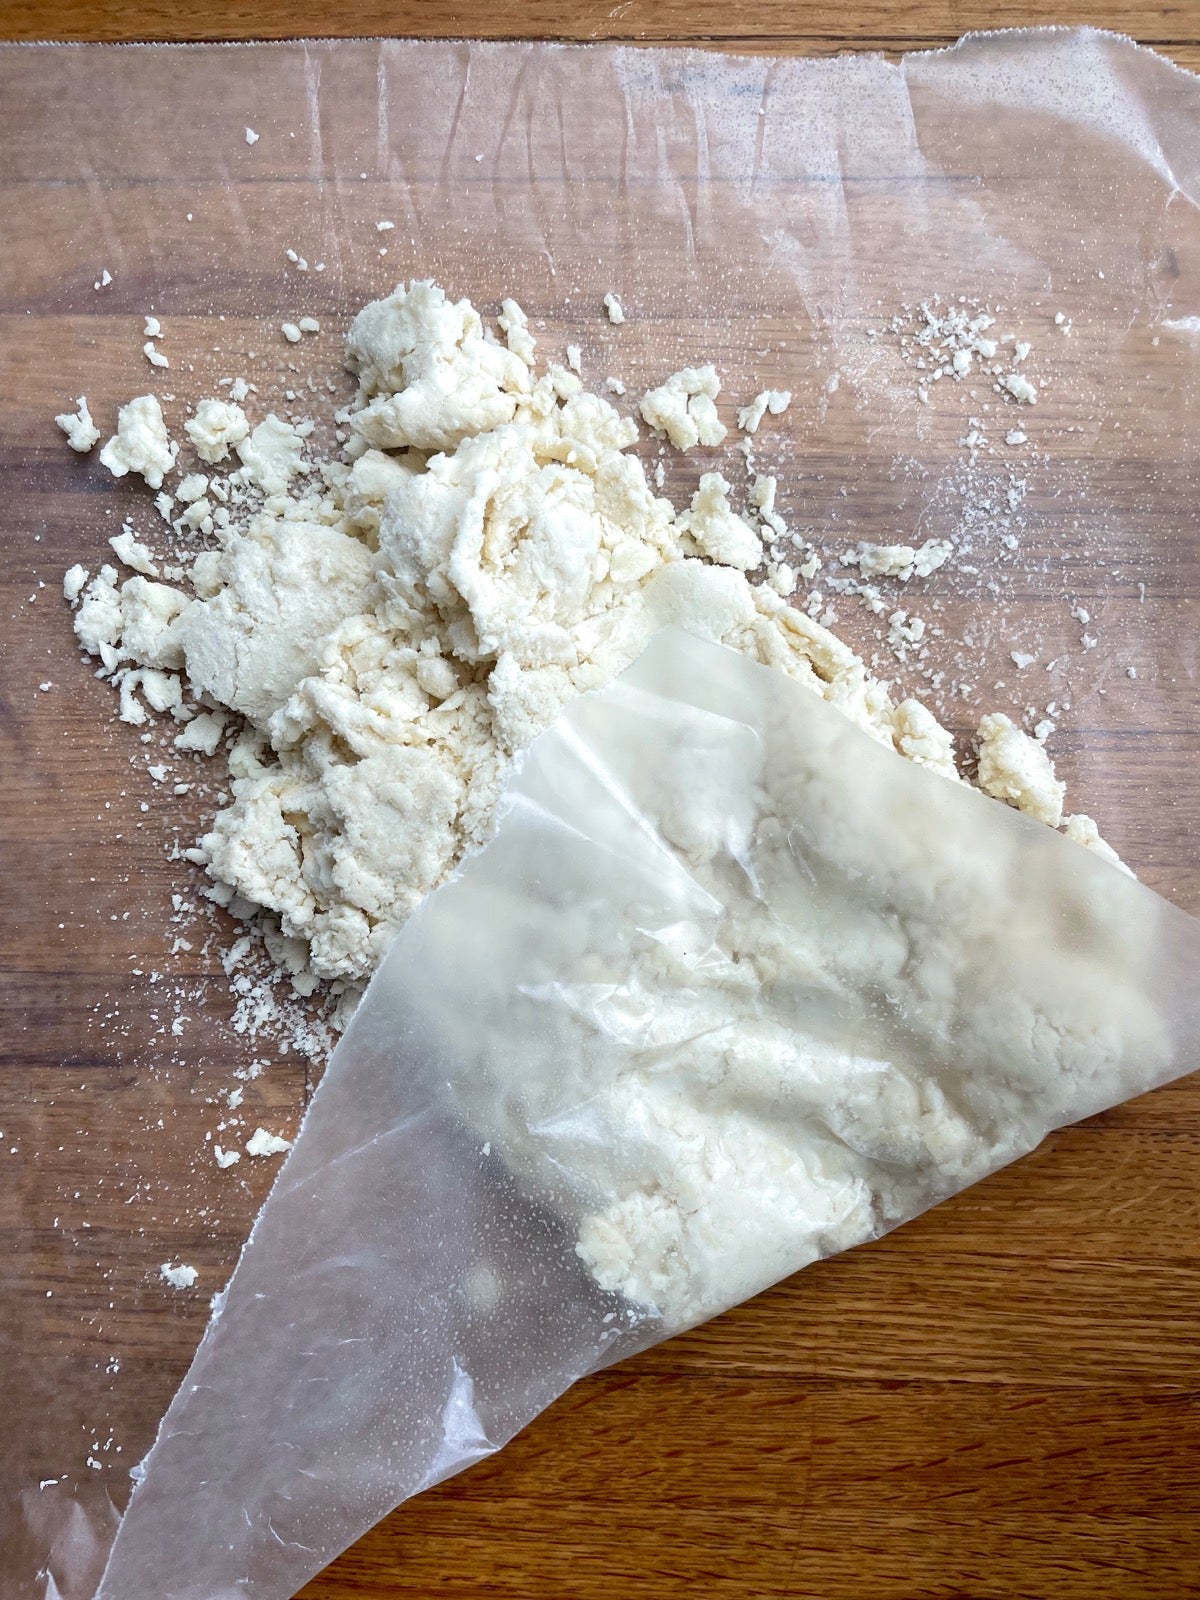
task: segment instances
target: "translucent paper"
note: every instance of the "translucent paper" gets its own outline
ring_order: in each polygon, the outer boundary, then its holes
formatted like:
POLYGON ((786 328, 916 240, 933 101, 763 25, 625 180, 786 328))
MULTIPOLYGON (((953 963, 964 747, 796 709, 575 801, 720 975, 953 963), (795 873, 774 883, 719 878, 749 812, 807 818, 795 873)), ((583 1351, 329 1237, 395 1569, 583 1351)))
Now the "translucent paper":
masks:
POLYGON ((235 1594, 282 1600, 395 1503, 495 1450, 577 1377, 742 1299, 817 1258, 874 1237, 1035 1146, 1049 1131, 1172 1078, 1195 1065, 1200 924, 1087 850, 975 792, 901 760, 803 687, 721 648, 667 631, 612 688, 577 701, 529 753, 493 842, 423 906, 396 939, 330 1067, 189 1376, 167 1415, 118 1539, 102 1595, 204 1600, 235 1594))
MULTIPOLYGON (((618 376, 632 398, 680 366, 711 357, 721 371, 725 420, 761 386, 792 389, 793 405, 759 433, 758 463, 779 477, 781 513, 829 555, 858 540, 950 538, 957 559, 921 589, 930 640, 920 661, 895 662, 871 614, 839 602, 837 630, 965 734, 983 711, 1067 706, 1050 746, 1072 796, 1148 883, 1183 907, 1200 908, 1192 779, 1199 644, 1188 605, 1197 588, 1200 104, 1195 79, 1126 41, 1082 30, 978 37, 939 55, 816 62, 658 50, 374 41, 248 47, 0 49, 0 156, 13 218, 0 232, 3 349, 0 567, 10 620, 1 667, 13 756, 5 768, 6 895, 0 898, 10 1059, 2 1084, 5 1176, 0 1205, 14 1252, 0 1288, 7 1426, 0 1433, 0 1516, 5 1595, 89 1600, 138 1460, 195 1348, 210 1294, 225 1283, 266 1185, 251 1161, 219 1173, 206 1145, 237 1070, 271 1057, 245 1102, 279 1129, 307 1103, 306 1068, 231 1030, 217 951, 174 952, 170 893, 197 891, 166 846, 189 845, 207 816, 199 788, 175 801, 131 780, 132 732, 107 733, 111 701, 74 660, 68 615, 55 608, 62 569, 109 558, 107 540, 126 514, 153 530, 145 495, 68 451, 50 419, 83 392, 105 432, 129 397, 155 387, 177 437, 188 405, 237 373, 261 385, 260 404, 340 378, 340 335, 353 311, 403 277, 432 276, 491 315, 515 291, 548 358, 577 342, 589 387, 618 376), (998 400, 943 382, 924 406, 891 338, 869 336, 929 297, 986 304, 1032 342, 1038 407, 1016 412, 1032 444, 1009 459, 998 400), (164 1044, 150 974, 204 987, 183 1035, 164 1044), (171 370, 149 369, 141 352, 146 312, 164 320, 171 370), (199 1267, 195 1295, 168 1292, 157 1269, 167 1259, 199 1267), (963 471, 975 407, 987 404, 991 452, 963 471), (278 324, 311 312, 322 336, 285 348, 278 324), (628 320, 614 329, 600 310, 606 291, 620 294, 628 320), (1038 656, 1018 672, 1011 651, 1038 656)), ((536 1404, 594 1359, 586 1274, 552 1342, 560 1365, 538 1356, 536 1404)), ((665 457, 666 490, 680 505, 712 466, 744 485, 735 433, 723 453, 665 457)), ((346 1491, 363 1522, 438 1466, 436 1441, 416 1474, 346 1491)), ((581 1202, 555 1195, 537 1226, 571 1235, 581 1202)), ((326 1552, 348 1533, 332 1531, 284 1534, 326 1552)), ((638 1310, 618 1341, 653 1336, 638 1310)), ((433 1184, 432 1167, 388 1181, 433 1184)))

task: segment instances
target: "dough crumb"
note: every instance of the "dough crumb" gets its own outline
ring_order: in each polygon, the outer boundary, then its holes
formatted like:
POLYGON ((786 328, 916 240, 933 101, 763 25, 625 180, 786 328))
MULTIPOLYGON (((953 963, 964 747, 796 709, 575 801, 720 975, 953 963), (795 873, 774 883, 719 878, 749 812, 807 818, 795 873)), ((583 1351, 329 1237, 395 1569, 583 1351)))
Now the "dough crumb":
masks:
POLYGON ((109 540, 110 546, 121 561, 135 571, 152 578, 159 577, 159 569, 149 548, 136 539, 131 529, 127 527, 120 533, 109 540))
POLYGON ((505 298, 497 322, 506 339, 509 350, 528 366, 532 368, 535 363, 536 342, 528 329, 528 320, 522 308, 514 299, 505 298))
POLYGON ((163 1263, 159 1269, 162 1279, 171 1287, 176 1290, 187 1289, 193 1287, 199 1278, 198 1270, 193 1266, 182 1264, 173 1267, 170 1263, 163 1263))
POLYGON ((249 435, 249 424, 244 413, 239 405, 217 399, 205 399, 197 405, 194 417, 185 421, 184 428, 201 460, 209 464, 216 464, 228 458, 230 449, 243 441, 249 435))
POLYGON ((119 409, 117 433, 101 449, 100 460, 116 479, 133 472, 140 474, 151 489, 161 489, 164 475, 174 468, 179 446, 169 439, 158 398, 143 394, 119 409))
POLYGON ((80 453, 87 453, 98 443, 101 435, 91 416, 85 396, 80 396, 76 402, 77 412, 60 414, 55 417, 55 423, 66 436, 68 443, 72 449, 80 453))
POLYGON ((234 447, 242 465, 239 475, 243 481, 257 487, 266 495, 283 494, 287 489, 290 481, 302 465, 302 441, 294 426, 271 413, 234 447))
POLYGON ((684 452, 700 444, 713 448, 725 438, 727 430, 717 416, 715 401, 720 391, 720 382, 714 366, 709 364, 699 368, 685 368, 675 373, 660 386, 647 392, 641 400, 640 411, 645 421, 658 432, 665 433, 676 448, 684 452))
POLYGON ((1036 404, 1038 393, 1036 385, 1022 374, 1014 372, 1004 375, 1001 380, 1002 385, 1014 399, 1021 403, 1036 404))
POLYGON ((738 425, 741 430, 749 434, 756 433, 762 420, 766 414, 781 415, 791 403, 793 397, 791 391, 765 390, 760 392, 750 404, 738 411, 738 425))
POLYGON ((980 720, 978 783, 985 792, 1012 805, 1038 820, 1057 828, 1062 820, 1065 785, 1057 779, 1050 757, 1042 746, 1015 726, 1008 716, 993 712, 980 720))
POLYGON ((225 732, 226 720, 222 714, 211 712, 200 712, 190 720, 183 730, 173 741, 176 748, 182 751, 192 751, 210 756, 215 753, 225 732))
POLYGON ((1101 836, 1093 817, 1078 812, 1066 818, 1063 830, 1068 838, 1090 850, 1129 876, 1135 876, 1118 854, 1101 836))
POLYGON ((903 545, 879 545, 860 542, 856 549, 847 550, 842 557, 843 566, 857 566, 864 576, 883 576, 894 577, 906 582, 915 576, 927 577, 944 565, 952 555, 952 546, 946 540, 928 540, 919 548, 903 545))
POLYGON ((720 473, 705 473, 701 478, 689 510, 677 519, 679 528, 690 537, 698 553, 717 563, 744 571, 759 567, 763 556, 762 542, 753 528, 732 511, 728 497, 730 485, 720 473))
POLYGON ((260 1127, 259 1126, 245 1143, 245 1150, 251 1157, 268 1157, 284 1153, 291 1149, 291 1141, 281 1138, 260 1127))

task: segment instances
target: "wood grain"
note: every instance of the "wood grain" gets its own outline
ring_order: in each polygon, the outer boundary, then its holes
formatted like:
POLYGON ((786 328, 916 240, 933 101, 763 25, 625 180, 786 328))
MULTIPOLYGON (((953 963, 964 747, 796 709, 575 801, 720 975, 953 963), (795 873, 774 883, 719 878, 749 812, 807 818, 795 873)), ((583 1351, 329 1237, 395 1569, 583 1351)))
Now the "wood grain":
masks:
MULTIPOLYGON (((416 1600, 680 1600, 697 1592, 734 1600, 1188 1600, 1200 1586, 1200 1084, 1186 1081, 1053 1138, 1038 1152, 876 1245, 821 1265, 705 1327, 578 1386, 502 1453, 398 1511, 305 1589, 306 1600, 401 1596, 416 1600)), ((40 255, 22 251, 0 289, 0 589, 6 621, 0 852, 0 1083, 22 1088, 4 1114, 0 1230, 23 1274, 21 1296, 4 1300, 3 1340, 44 1339, 46 1366, 28 1377, 30 1395, 53 1401, 69 1375, 79 1428, 96 1427, 113 1388, 101 1357, 119 1357, 140 1394, 131 1416, 148 1437, 272 1175, 244 1161, 216 1213, 204 1215, 210 1173, 196 1160, 231 1071, 256 1053, 227 1029, 228 1000, 212 950, 167 954, 163 932, 183 869, 164 852, 193 833, 210 804, 197 792, 181 811, 130 765, 130 730, 111 728, 111 694, 70 657, 70 625, 52 590, 64 566, 103 555, 108 509, 135 511, 138 493, 69 458, 43 423, 64 402, 59 372, 84 368, 97 416, 130 391, 130 318, 148 292, 175 314, 169 338, 193 363, 186 394, 265 338, 282 293, 277 269, 248 270, 218 340, 210 336, 191 262, 168 251, 116 310, 75 304, 64 283, 95 256, 95 241, 48 227, 40 255), (167 1039, 147 1003, 145 974, 160 968, 198 997, 182 1041, 167 1039), (154 1275, 164 1254, 201 1263, 203 1297, 165 1299, 154 1275), (85 1325, 88 1355, 70 1356, 85 1325)), ((801 54, 941 44, 967 29, 1051 20, 1039 4, 744 4, 387 4, 234 4, 206 13, 164 4, 16 1, 0 14, 3 38, 186 39, 358 34, 672 40, 801 54)), ((1114 814, 1130 817, 1129 854, 1145 877, 1199 905, 1194 791, 1164 818, 1140 801, 1147 782, 1166 793, 1197 756, 1194 704, 1178 726, 1142 723, 1134 699, 1117 732, 1075 718, 1060 753, 1086 793, 1090 759, 1101 748, 1114 814)), ((1200 7, 1107 4, 1061 6, 1052 17, 1120 29, 1200 67, 1200 7)), ((292 1127, 310 1085, 305 1063, 281 1056, 246 1089, 249 1126, 292 1127)), ((1090 442, 1112 501, 1149 546, 1137 499, 1147 466, 1111 439, 1090 442)), ((371 289, 369 251, 313 291, 312 309, 335 320, 371 289)), ((238 247, 238 218, 199 188, 185 202, 213 215, 205 247, 226 258, 238 247)), ((305 168, 286 169, 286 151, 261 170, 260 204, 284 212, 305 168)), ((1106 581, 1089 570, 1086 530, 1059 550, 1073 588, 1106 581)), ((1194 618, 1198 586, 1194 559, 1163 598, 1194 618)), ((838 470, 856 437, 833 427, 815 473, 838 470)), ((481 267, 480 295, 510 289, 503 262, 481 267)), ((0 1475, 22 1458, 13 1429, 0 1430, 0 1475)), ((554 337, 609 338, 588 320, 553 326, 554 337)), ((684 344, 705 334, 679 310, 668 333, 684 344)), ((737 376, 754 339, 715 352, 737 376)), ((3 147, 15 165, 21 129, 3 147)), ((1151 373, 1168 357, 1146 350, 1151 373)))
POLYGON ((1195 4, 1138 6, 1126 0, 1068 1, 1051 9, 1033 0, 998 0, 949 5, 946 0, 867 0, 850 8, 827 2, 798 6, 791 0, 746 0, 734 7, 711 0, 588 0, 559 5, 552 0, 501 0, 493 5, 474 0, 359 0, 349 7, 330 0, 312 0, 301 16, 283 0, 234 0, 214 11, 194 10, 157 0, 8 0, 0 27, 0 37, 16 39, 173 40, 367 36, 609 39, 636 41, 770 41, 772 48, 808 51, 812 45, 835 49, 864 44, 901 47, 953 39, 967 31, 1020 26, 1087 24, 1126 33, 1144 42, 1193 44, 1197 41, 1195 4))

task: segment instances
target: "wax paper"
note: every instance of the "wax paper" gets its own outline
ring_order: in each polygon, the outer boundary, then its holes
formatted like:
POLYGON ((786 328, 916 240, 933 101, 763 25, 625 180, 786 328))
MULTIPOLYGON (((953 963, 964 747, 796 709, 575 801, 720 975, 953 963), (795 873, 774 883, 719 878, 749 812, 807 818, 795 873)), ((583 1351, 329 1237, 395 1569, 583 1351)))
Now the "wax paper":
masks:
POLYGON ((806 688, 722 648, 668 630, 611 689, 580 698, 532 748, 508 791, 496 836, 398 934, 334 1057, 220 1308, 165 1420, 115 1546, 101 1596, 284 1598, 394 1505, 500 1447, 575 1379, 719 1311, 824 1256, 867 1241, 1031 1149, 1050 1131, 1188 1071, 1195 1063, 1200 924, 1079 844, 885 749, 806 688))
MULTIPOLYGON (((0 150, 11 206, 0 241, 3 578, 12 620, 5 650, 9 882, 33 874, 1 909, 7 974, 3 1216, 17 1250, 0 1294, 9 1425, 0 1441, 6 1594, 90 1596, 141 1458, 268 1184, 262 1171, 229 1183, 204 1153, 231 1071, 264 1053, 229 1027, 216 951, 176 952, 165 928, 174 890, 195 891, 161 846, 186 845, 206 813, 198 787, 167 815, 152 794, 153 852, 121 737, 90 744, 107 693, 72 660, 69 617, 52 610, 63 567, 99 559, 137 494, 66 450, 50 419, 84 391, 106 431, 120 402, 153 386, 173 424, 224 376, 323 386, 338 367, 336 337, 357 307, 404 276, 432 276, 489 312, 515 290, 548 354, 578 342, 588 384, 618 376, 632 396, 688 361, 718 364, 726 419, 761 386, 792 389, 793 404, 756 437, 758 466, 779 476, 781 512, 828 557, 857 540, 950 538, 957 559, 917 597, 895 595, 930 623, 926 648, 898 661, 885 645, 886 619, 827 591, 837 630, 964 735, 985 708, 1052 722, 1051 747, 1073 796, 1149 884, 1187 908, 1200 906, 1188 781, 1195 751, 1196 387, 1200 308, 1196 81, 1127 41, 1078 29, 976 37, 943 54, 814 62, 661 50, 373 41, 247 47, 9 48, 0 52, 0 150), (899 348, 925 302, 991 309, 1001 332, 1029 341, 1036 408, 952 380, 932 385, 899 348), (183 963, 205 992, 204 1024, 163 1045, 152 982, 183 963), (200 1262, 198 1295, 173 1298, 157 1275, 161 1260, 200 1262), (168 374, 146 367, 140 328, 150 310, 167 325, 168 374), (330 342, 285 349, 278 323, 316 314, 330 342), (600 307, 606 291, 619 292, 628 320, 613 328, 600 307)), ((320 1072, 290 1055, 252 1084, 264 1121, 299 1112, 320 1072)), ((525 1404, 533 1409, 596 1356, 565 1327, 525 1404)), ((664 456, 665 490, 681 503, 704 467, 739 471, 735 433, 716 461, 664 456)), ((398 1486, 389 1479, 360 1509, 374 1516, 398 1486)))

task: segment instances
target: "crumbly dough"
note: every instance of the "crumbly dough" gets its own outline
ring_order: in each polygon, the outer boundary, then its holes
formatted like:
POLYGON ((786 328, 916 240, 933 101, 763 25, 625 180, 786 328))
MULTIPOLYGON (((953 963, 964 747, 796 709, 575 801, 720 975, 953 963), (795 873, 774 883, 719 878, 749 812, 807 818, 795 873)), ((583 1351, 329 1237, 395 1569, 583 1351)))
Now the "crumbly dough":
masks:
POLYGON ((139 473, 152 489, 160 489, 165 475, 173 469, 178 453, 178 444, 171 440, 167 431, 158 399, 150 394, 135 398, 119 410, 116 434, 104 445, 99 459, 117 479, 131 472, 139 473))
POLYGON ((1050 758, 1042 745, 1016 727, 1006 715, 994 713, 983 717, 979 725, 978 785, 990 795, 1013 804, 1030 815, 1052 827, 1058 827, 1062 820, 1065 785, 1056 778, 1050 758))
POLYGON ((728 496, 731 486, 720 473, 707 473, 702 475, 688 512, 677 518, 677 524, 691 539, 698 553, 716 562, 745 571, 758 567, 763 559, 762 541, 752 527, 732 510, 728 496))
POLYGON ((719 445, 728 431, 718 418, 715 401, 720 391, 720 382, 714 366, 709 364, 699 368, 685 368, 675 373, 660 386, 647 392, 640 403, 641 416, 653 429, 666 434, 676 448, 685 451, 701 444, 711 447, 719 445))
POLYGON ((194 1286, 198 1279, 198 1270, 192 1266, 184 1264, 173 1266, 168 1262, 160 1266, 160 1275, 165 1283, 170 1287, 177 1290, 190 1288, 194 1286))
POLYGON ((245 1150, 252 1157, 268 1157, 285 1153, 291 1148, 291 1142, 258 1126, 245 1143, 245 1150))
POLYGON ((80 396, 76 402, 77 410, 73 413, 69 412, 57 415, 54 419, 57 425, 64 433, 71 448, 80 453, 87 453, 98 443, 101 435, 91 416, 85 396, 80 396))
POLYGON ((792 401, 792 391, 766 390, 760 392, 748 406, 738 409, 738 426, 744 432, 751 434, 756 433, 761 422, 766 414, 779 415, 785 411, 792 401))
POLYGON ((294 426, 272 414, 268 414, 265 420, 251 431, 248 436, 236 444, 236 451, 242 463, 240 478, 268 495, 281 495, 286 491, 293 476, 300 470, 302 462, 302 441, 294 426))
MULTIPOLYGON (((451 302, 435 283, 417 281, 368 306, 354 319, 347 346, 360 391, 345 414, 348 460, 324 463, 315 482, 296 429, 270 415, 251 432, 239 405, 205 400, 185 427, 202 461, 213 465, 234 448, 242 465, 226 477, 187 474, 178 495, 211 526, 213 547, 194 556, 190 590, 155 581, 135 540, 116 552, 146 570, 122 584, 108 565, 91 579, 74 567, 65 582, 79 640, 118 687, 126 721, 163 709, 183 723, 180 749, 209 750, 230 734, 231 796, 193 852, 227 902, 259 908, 306 959, 304 977, 361 985, 410 911, 491 833, 497 799, 514 759, 573 696, 609 682, 669 622, 740 651, 807 685, 888 746, 949 776, 956 772, 950 736, 918 701, 894 702, 851 649, 786 601, 788 570, 755 587, 744 575, 764 558, 761 534, 731 508, 727 481, 707 473, 686 512, 654 492, 632 446, 638 426, 560 366, 538 373, 526 317, 514 300, 503 302, 500 341, 467 301, 451 302)), ((1057 824, 1062 796, 1044 753, 1002 718, 987 722, 980 765, 983 787, 1057 824)), ((683 448, 724 435, 712 404, 720 386, 713 367, 685 369, 642 400, 642 414, 683 448)), ((108 455, 156 486, 175 457, 156 402, 147 395, 125 407, 108 455)), ((754 497, 772 527, 774 483, 760 479, 754 497)))
POLYGON ((949 541, 932 539, 915 548, 906 544, 884 545, 860 542, 855 549, 847 550, 842 557, 843 566, 857 566, 864 577, 888 576, 907 581, 913 577, 926 577, 943 566, 953 553, 949 541))
POLYGON ((201 460, 210 464, 216 464, 226 459, 231 448, 240 444, 249 434, 249 424, 244 412, 239 405, 217 399, 205 399, 198 404, 194 417, 185 421, 184 428, 201 460))

